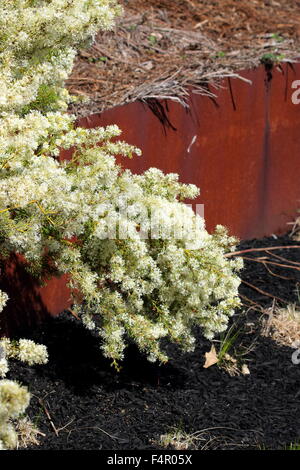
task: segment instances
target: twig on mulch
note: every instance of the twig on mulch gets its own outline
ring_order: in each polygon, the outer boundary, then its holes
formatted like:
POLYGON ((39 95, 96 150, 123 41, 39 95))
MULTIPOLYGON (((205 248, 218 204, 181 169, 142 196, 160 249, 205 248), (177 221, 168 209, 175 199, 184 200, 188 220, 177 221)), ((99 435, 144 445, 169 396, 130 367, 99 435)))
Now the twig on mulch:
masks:
POLYGON ((71 424, 74 422, 75 418, 71 418, 73 419, 68 422, 68 423, 61 427, 57 429, 57 431, 58 433, 64 430, 71 424))
POLYGON ((38 402, 42 408, 45 413, 48 420, 56 436, 58 437, 60 432, 66 429, 75 419, 76 418, 72 418, 68 423, 63 426, 59 428, 56 428, 49 411, 48 408, 47 408, 44 400, 49 394, 55 392, 53 391, 49 393, 42 399, 41 398, 36 396, 37 395, 33 395, 38 401, 38 402))
POLYGON ((242 256, 241 258, 246 260, 249 261, 261 263, 265 265, 266 264, 268 264, 276 266, 283 268, 291 269, 300 271, 300 267, 296 266, 292 266, 285 264, 278 263, 266 260, 267 259, 261 259, 242 256))
POLYGON ((84 429, 93 429, 98 430, 106 435, 112 439, 121 442, 127 442, 127 440, 125 439, 120 438, 117 436, 112 435, 98 426, 85 426, 83 427, 78 427, 69 431, 67 440, 69 439, 70 435, 73 431, 78 431, 84 429))
MULTIPOLYGON (((228 258, 235 256, 239 256, 248 263, 262 264, 267 272, 273 277, 281 279, 284 281, 298 282, 295 272, 295 277, 286 276, 286 271, 291 269, 297 272, 300 271, 300 263, 289 259, 274 253, 274 251, 281 250, 291 250, 300 248, 300 245, 280 245, 276 246, 255 248, 250 248, 229 253, 224 256, 228 258), (249 253, 265 253, 269 256, 243 256, 249 253), (279 272, 275 272, 271 267, 273 266, 280 270, 279 272)), ((289 303, 282 298, 261 289, 247 280, 242 279, 242 283, 251 289, 256 291, 265 297, 267 297, 285 304, 289 303)), ((241 299, 244 299, 253 310, 262 311, 260 310, 265 308, 260 304, 258 309, 256 304, 246 297, 240 294, 241 299)))
POLYGON ((258 312, 261 313, 264 311, 264 307, 257 302, 254 301, 246 296, 242 294, 239 294, 239 297, 249 303, 250 304, 243 303, 241 304, 245 307, 258 312))
POLYGON ((266 253, 269 254, 274 257, 284 262, 289 262, 287 263, 294 264, 300 266, 300 263, 295 261, 293 261, 291 260, 278 255, 278 254, 273 253, 269 253, 269 250, 266 250, 266 253))
POLYGON ((223 256, 228 257, 237 256, 245 253, 258 252, 265 251, 289 249, 299 249, 300 247, 300 245, 288 245, 284 246, 278 246, 268 247, 258 248, 254 248, 243 250, 232 252, 226 254, 223 256))
POLYGON ((294 281, 298 281, 294 278, 293 278, 285 276, 280 275, 275 273, 268 267, 266 263, 263 262, 264 266, 266 269, 272 276, 277 277, 284 280, 294 281))
POLYGON ((254 285, 248 282, 249 281, 242 280, 242 283, 246 285, 252 289, 256 290, 257 291, 261 294, 265 296, 269 297, 273 299, 275 299, 283 303, 287 304, 288 302, 281 298, 264 291, 265 290, 260 289, 254 285))
POLYGON ((79 316, 71 309, 69 309, 71 308, 67 309, 67 312, 71 314, 72 316, 78 320, 80 320, 79 316))
MULTIPOLYGON (((58 438, 59 432, 55 426, 51 417, 50 413, 47 408, 44 401, 45 397, 42 400, 41 398, 34 395, 38 401, 40 405, 44 411, 48 420, 49 420, 51 426, 53 430, 58 438)), ((47 395, 49 395, 48 393, 47 395)))

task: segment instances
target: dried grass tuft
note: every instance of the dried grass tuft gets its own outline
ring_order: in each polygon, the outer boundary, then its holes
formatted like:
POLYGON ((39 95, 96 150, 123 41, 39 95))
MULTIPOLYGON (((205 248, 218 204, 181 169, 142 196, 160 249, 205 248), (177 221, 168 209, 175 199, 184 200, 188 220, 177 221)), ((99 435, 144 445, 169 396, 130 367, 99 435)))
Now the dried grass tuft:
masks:
POLYGON ((16 424, 16 428, 18 436, 18 448, 26 448, 30 446, 39 445, 38 435, 45 437, 45 434, 39 431, 32 421, 28 417, 24 417, 19 419, 16 424))
POLYGON ((262 334, 265 336, 270 337, 278 343, 287 346, 294 347, 295 344, 300 341, 300 310, 294 305, 289 305, 285 308, 280 308, 274 307, 269 310, 268 318, 263 321, 263 327, 262 334))

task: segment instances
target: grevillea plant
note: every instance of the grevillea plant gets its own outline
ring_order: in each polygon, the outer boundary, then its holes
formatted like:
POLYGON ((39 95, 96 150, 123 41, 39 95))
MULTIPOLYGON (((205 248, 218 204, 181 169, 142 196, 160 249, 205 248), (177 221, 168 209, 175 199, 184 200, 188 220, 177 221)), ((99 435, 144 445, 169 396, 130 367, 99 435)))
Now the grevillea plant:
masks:
POLYGON ((69 97, 63 87, 63 82, 71 70, 76 48, 92 41, 97 29, 109 29, 120 10, 113 0, 0 0, 0 159, 0 247, 2 255, 17 252, 25 256, 33 274, 43 276, 48 272, 69 275, 74 302, 73 308, 84 324, 100 336, 102 350, 115 364, 122 359, 127 342, 132 340, 153 361, 165 361, 169 358, 159 345, 164 336, 188 351, 194 348, 193 326, 198 325, 209 339, 226 328, 228 319, 239 304, 238 295, 240 261, 227 258, 223 254, 234 248, 235 240, 227 236, 225 228, 218 226, 214 235, 206 232, 203 218, 181 202, 186 198, 194 198, 198 193, 196 186, 179 183, 177 174, 165 174, 153 167, 141 175, 135 175, 116 164, 115 156, 141 158, 139 150, 117 139, 121 132, 115 125, 88 130, 75 127, 73 116, 64 113, 69 97), (58 161, 60 149, 72 147, 76 148, 70 161, 58 161))

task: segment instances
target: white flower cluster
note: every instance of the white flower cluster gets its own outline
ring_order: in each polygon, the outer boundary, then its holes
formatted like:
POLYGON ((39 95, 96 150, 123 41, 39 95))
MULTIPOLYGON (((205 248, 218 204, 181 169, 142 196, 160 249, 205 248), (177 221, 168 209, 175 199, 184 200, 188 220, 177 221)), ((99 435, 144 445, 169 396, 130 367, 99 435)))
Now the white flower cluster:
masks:
MULTIPOLYGON (((15 427, 15 423, 17 418, 22 415, 29 404, 30 399, 30 395, 27 388, 20 386, 17 382, 9 380, 0 380, 0 450, 13 449, 17 447, 18 441, 18 434, 15 427)), ((13 358, 18 359, 31 365, 36 364, 45 364, 48 360, 48 354, 45 346, 37 344, 30 340, 22 339, 15 341, 10 340, 7 338, 0 339, 0 378, 5 377, 9 369, 8 364, 8 359, 13 358)))
POLYGON ((59 101, 58 105, 64 106, 66 94, 61 94, 61 87, 71 71, 76 52, 75 48, 82 44, 92 40, 99 29, 110 29, 113 25, 113 21, 116 15, 120 13, 120 9, 113 0, 0 0, 0 111, 22 110, 33 102, 37 105, 41 98, 47 96, 50 101, 59 101))
POLYGON ((0 383, 0 450, 12 449, 16 448, 18 441, 18 436, 12 420, 16 419, 25 412, 30 400, 30 395, 26 387, 21 386, 16 382, 8 380, 1 380, 0 383))
MULTIPOLYGON (((48 108, 49 101, 41 99, 46 93, 27 78, 32 75, 42 77, 40 83, 55 87, 64 77, 61 70, 68 70, 75 43, 94 34, 97 28, 110 27, 117 8, 113 0, 66 1, 18 0, 10 2, 0 0, 3 12, 1 45, 4 83, 0 87, 3 97, 0 124, 0 253, 20 252, 29 261, 31 272, 42 276, 47 268, 69 274, 76 310, 87 328, 95 330, 101 338, 104 354, 115 362, 123 358, 127 339, 134 341, 150 360, 166 361, 167 357, 160 347, 160 341, 164 336, 177 343, 185 350, 192 350, 194 343, 192 329, 194 325, 200 325, 208 338, 226 328, 228 319, 239 304, 238 294, 240 261, 228 259, 224 255, 235 243, 220 226, 212 236, 206 232, 203 219, 180 201, 197 196, 199 190, 193 185, 180 184, 176 174, 164 175, 160 170, 152 168, 141 175, 136 175, 116 165, 115 156, 121 155, 129 157, 141 151, 114 139, 121 133, 116 126, 91 130, 76 129, 73 117, 48 108), (70 161, 61 161, 57 158, 61 148, 76 147, 70 161), (38 107, 32 104, 39 92, 42 105, 38 107), (10 28, 13 14, 15 18, 13 40, 10 28), (49 61, 54 66, 50 73, 47 67, 49 61), (42 64, 43 71, 37 69, 42 64)), ((26 343, 22 350, 31 357, 31 345, 26 343)))
POLYGON ((48 362, 48 355, 46 347, 43 345, 37 344, 31 340, 23 339, 16 341, 11 340, 7 338, 0 338, 0 377, 5 377, 9 369, 8 366, 8 359, 16 359, 26 363, 30 365, 39 364, 44 364, 48 362))
MULTIPOLYGON (((27 388, 20 386, 17 382, 9 380, 0 380, 0 450, 13 449, 17 447, 18 441, 18 433, 15 427, 16 420, 22 415, 29 404, 30 399, 30 395, 27 388)), ((45 346, 37 344, 30 340, 22 339, 15 341, 10 340, 7 338, 0 339, 0 378, 5 377, 9 369, 8 364, 8 359, 13 358, 18 359, 31 365, 36 364, 45 364, 48 360, 48 354, 45 346)))

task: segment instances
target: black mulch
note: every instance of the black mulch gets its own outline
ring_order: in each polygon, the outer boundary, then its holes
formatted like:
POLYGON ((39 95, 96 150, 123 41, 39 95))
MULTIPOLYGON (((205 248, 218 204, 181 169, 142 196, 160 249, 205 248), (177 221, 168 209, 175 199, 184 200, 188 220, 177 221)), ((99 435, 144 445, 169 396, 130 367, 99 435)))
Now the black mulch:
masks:
MULTIPOLYGON (((198 448, 219 449, 279 449, 300 440, 300 365, 294 365, 291 360, 292 350, 258 334, 262 314, 258 311, 251 311, 239 318, 244 323, 251 324, 243 338, 243 345, 249 345, 257 338, 256 347, 245 357, 251 374, 232 377, 225 371, 215 366, 203 369, 204 353, 210 349, 210 344, 198 334, 199 341, 194 353, 182 355, 173 345, 166 345, 172 357, 168 364, 160 367, 149 363, 133 346, 129 348, 121 372, 117 373, 102 356, 97 340, 72 317, 64 314, 31 332, 27 332, 26 336, 47 345, 51 360, 47 366, 27 367, 18 363, 11 363, 10 378, 14 378, 29 387, 33 395, 29 411, 30 417, 47 436, 40 439, 40 449, 159 449, 159 436, 170 431, 173 426, 189 433, 209 429, 202 436, 204 440, 198 442, 198 448), (38 399, 42 399, 58 432, 57 437, 38 399)), ((275 274, 293 279, 285 280, 268 272, 262 263, 247 261, 242 278, 258 287, 289 302, 299 302, 297 286, 300 281, 300 271, 268 265, 275 274)), ((241 248, 300 244, 292 241, 287 235, 276 239, 271 237, 242 243, 241 248)), ((241 294, 268 308, 273 300, 242 284, 241 294)), ((300 263, 300 249, 275 251, 274 253, 300 263)), ((255 257, 271 256, 261 252, 246 254, 255 257)))

